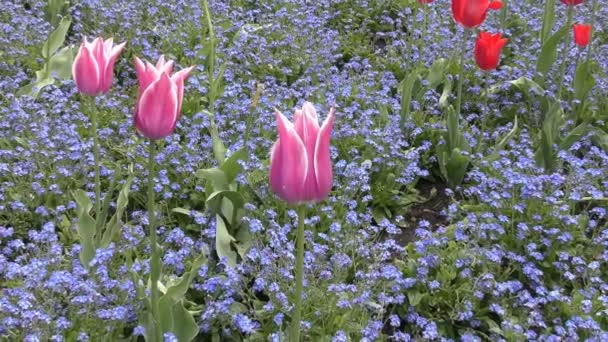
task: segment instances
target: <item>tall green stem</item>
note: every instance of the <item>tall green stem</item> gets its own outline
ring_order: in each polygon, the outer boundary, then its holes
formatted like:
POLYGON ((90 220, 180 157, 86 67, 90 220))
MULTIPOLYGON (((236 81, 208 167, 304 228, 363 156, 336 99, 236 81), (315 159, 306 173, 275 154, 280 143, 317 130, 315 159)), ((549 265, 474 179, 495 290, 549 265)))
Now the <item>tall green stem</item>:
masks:
POLYGON ((423 30, 422 36, 420 40, 418 42, 418 52, 420 63, 422 64, 424 60, 422 53, 423 48, 424 44, 423 43, 426 38, 428 34, 428 26, 429 8, 430 4, 422 4, 424 13, 423 30))
POLYGON ((161 273, 161 268, 160 257, 157 244, 157 237, 155 217, 155 194, 154 187, 155 165, 156 144, 154 140, 149 140, 149 147, 148 174, 148 212, 151 258, 150 266, 151 300, 152 315, 155 323, 155 329, 154 329, 156 341, 162 341, 162 331, 160 330, 159 313, 159 298, 158 283, 161 273))
MULTIPOLYGON (((593 53, 593 37, 595 29, 595 25, 597 8, 597 0, 594 0, 592 5, 591 14, 591 28, 589 44, 587 48, 587 53, 586 57, 585 66, 588 75, 588 71, 590 58, 593 53)), ((585 106, 586 98, 582 98, 579 107, 578 105, 577 123, 579 123, 583 114, 585 106)))
MULTIPOLYGON (((571 32, 568 32, 565 39, 562 57, 562 62, 560 70, 560 76, 558 84, 558 95, 557 97, 561 99, 561 95, 563 88, 563 83, 566 70, 567 61, 568 53, 571 37, 571 32)), ((574 12, 574 6, 568 6, 568 17, 566 25, 569 31, 572 24, 574 12)))
POLYGON ((256 86, 256 88, 255 92, 253 95, 252 102, 249 108, 249 111, 246 120, 246 125, 244 139, 244 147, 247 148, 248 143, 250 135, 251 127, 253 120, 253 115, 256 108, 258 104, 261 94, 262 88, 262 86, 259 82, 256 86))
POLYGON ((593 0, 593 2, 591 12, 591 28, 589 44, 586 59, 587 66, 593 51, 593 46, 592 42, 593 40, 593 36, 596 30, 595 29, 596 14, 597 10, 598 2, 597 0, 593 0))
POLYGON ((508 11, 508 0, 502 0, 503 3, 500 14, 500 26, 501 30, 504 30, 505 26, 506 19, 508 11))
POLYGON ((93 139, 94 170, 95 194, 95 208, 96 230, 96 239, 101 239, 101 229, 102 225, 101 218, 101 192, 100 169, 99 143, 98 130, 98 115, 97 111, 94 107, 94 102, 93 98, 87 96, 87 98, 84 102, 86 107, 86 110, 90 116, 91 124, 90 133, 93 139))
POLYGON ((304 241, 304 232, 306 209, 306 205, 302 204, 298 210, 298 225, 296 241, 296 278, 295 309, 292 321, 290 340, 292 342, 300 342, 300 326, 302 306, 303 278, 304 241))
POLYGON ((464 30, 461 44, 460 65, 458 81, 457 92, 456 112, 459 118, 461 114, 462 92, 463 83, 464 75, 464 68, 466 48, 466 42, 469 31, 466 27, 464 30))

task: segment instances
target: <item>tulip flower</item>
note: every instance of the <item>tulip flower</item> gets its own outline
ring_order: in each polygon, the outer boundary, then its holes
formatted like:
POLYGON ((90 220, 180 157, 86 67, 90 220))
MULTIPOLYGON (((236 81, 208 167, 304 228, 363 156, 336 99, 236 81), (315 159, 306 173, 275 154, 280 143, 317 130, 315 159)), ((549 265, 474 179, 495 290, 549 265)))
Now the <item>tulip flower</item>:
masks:
POLYGON ((102 38, 97 38, 90 43, 85 38, 74 60, 72 67, 72 74, 77 87, 82 94, 94 96, 103 93, 107 93, 111 87, 113 76, 113 70, 116 59, 124 47, 126 43, 122 43, 114 46, 112 37, 104 41, 102 38))
POLYGON ((280 197, 291 204, 307 202, 317 202, 323 200, 331 190, 333 178, 331 161, 329 151, 330 136, 334 118, 334 109, 333 107, 320 128, 318 122, 317 113, 311 103, 305 102, 302 109, 296 110, 294 117, 294 124, 288 121, 282 113, 277 110, 276 115, 278 126, 278 140, 274 145, 271 152, 270 173, 269 178, 272 190, 280 197))
POLYGON ((572 6, 578 5, 583 3, 585 1, 583 0, 561 0, 561 2, 567 5, 572 6))
POLYGON ((574 35, 574 40, 575 44, 582 48, 583 48, 589 44, 591 33, 592 26, 587 24, 575 24, 572 26, 574 35))
POLYGON ((500 9, 503 5, 500 0, 452 0, 452 8, 453 16, 456 22, 466 28, 473 28, 482 24, 485 19, 489 9, 496 10, 500 9))
POLYGON ((480 68, 481 69, 486 71, 496 69, 499 61, 501 51, 507 42, 507 38, 502 38, 500 33, 492 34, 488 32, 480 31, 478 38, 475 45, 474 52, 475 61, 480 68))
POLYGON ((433 2, 435 0, 418 0, 419 4, 429 4, 433 2))
POLYGON ((136 57, 135 61, 139 85, 139 89, 134 118, 134 125, 139 132, 146 137, 154 140, 163 138, 173 133, 176 124, 181 114, 181 109, 183 98, 183 94, 184 80, 187 78, 193 67, 186 68, 170 76, 173 69, 173 61, 165 59, 162 55, 155 66, 148 62, 144 62, 136 57))

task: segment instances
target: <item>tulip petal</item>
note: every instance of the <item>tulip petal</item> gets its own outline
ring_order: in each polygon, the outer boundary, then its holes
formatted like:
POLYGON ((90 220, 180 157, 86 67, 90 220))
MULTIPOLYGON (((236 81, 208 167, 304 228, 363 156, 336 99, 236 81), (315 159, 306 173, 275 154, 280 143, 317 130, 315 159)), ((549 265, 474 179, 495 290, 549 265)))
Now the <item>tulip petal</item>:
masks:
POLYGON ((113 75, 114 65, 118 56, 124 47, 126 43, 124 42, 110 49, 109 53, 106 57, 107 59, 105 63, 103 74, 103 81, 101 85, 101 91, 105 93, 110 89, 113 79, 113 75))
POLYGON ((87 95, 98 95, 98 89, 100 76, 100 72, 96 61, 91 49, 89 49, 90 44, 85 41, 82 44, 74 60, 72 67, 72 72, 74 80, 80 92, 87 95))
POLYGON ((183 69, 171 76, 172 81, 176 84, 177 88, 178 108, 178 120, 180 116, 181 118, 181 111, 183 99, 183 94, 184 82, 186 78, 187 78, 194 67, 188 67, 190 68, 183 69))
POLYGON ((324 200, 331 190, 333 179, 332 165, 329 147, 330 147, 330 138, 335 116, 335 108, 332 107, 328 116, 321 127, 317 139, 314 157, 314 166, 316 182, 316 189, 315 200, 319 201, 324 200))
POLYGON ((145 90, 154 80, 158 79, 160 74, 153 65, 148 62, 144 62, 137 57, 135 57, 135 61, 138 81, 139 85, 139 90, 138 97, 140 97, 145 90))
POLYGON ((490 9, 494 10, 498 10, 502 8, 503 4, 500 0, 494 0, 490 2, 489 7, 490 9))
POLYGON ((158 60, 156 66, 156 70, 157 70, 162 73, 162 72, 166 72, 167 74, 171 74, 173 70, 174 61, 172 60, 165 60, 165 59, 164 55, 161 55, 158 60))
POLYGON ((162 73, 159 78, 152 83, 143 93, 138 103, 135 118, 135 125, 139 132, 151 139, 159 139, 167 136, 173 133, 177 119, 177 88, 166 73, 162 73))
POLYGON ((285 118, 281 112, 276 111, 278 132, 279 138, 272 149, 271 156, 269 179, 272 190, 280 197, 289 203, 294 204, 303 201, 302 194, 309 165, 305 147, 303 143, 291 123, 285 118))

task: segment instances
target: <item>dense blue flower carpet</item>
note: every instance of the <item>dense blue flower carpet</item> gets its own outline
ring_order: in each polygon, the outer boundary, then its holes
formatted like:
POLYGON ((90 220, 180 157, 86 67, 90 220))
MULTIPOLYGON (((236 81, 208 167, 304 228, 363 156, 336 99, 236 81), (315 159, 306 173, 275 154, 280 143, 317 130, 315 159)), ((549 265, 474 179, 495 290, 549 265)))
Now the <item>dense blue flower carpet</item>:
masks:
POLYGON ((8 0, 0 4, 0 341, 608 341, 608 3, 604 0, 209 0, 195 1, 173 0, 8 0))

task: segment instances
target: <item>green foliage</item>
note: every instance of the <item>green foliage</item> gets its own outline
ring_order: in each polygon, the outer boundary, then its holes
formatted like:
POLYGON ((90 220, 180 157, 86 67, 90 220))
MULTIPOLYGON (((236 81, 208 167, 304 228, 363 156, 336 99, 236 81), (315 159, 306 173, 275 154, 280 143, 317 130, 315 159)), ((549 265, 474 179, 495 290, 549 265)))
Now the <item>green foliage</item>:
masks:
POLYGON ((128 204, 129 192, 134 176, 131 170, 119 193, 116 206, 116 211, 107 223, 105 222, 109 206, 113 185, 110 188, 110 190, 106 195, 101 213, 96 213, 96 217, 91 216, 90 212, 93 206, 85 191, 79 189, 72 192, 73 197, 77 205, 76 213, 78 222, 76 223, 79 241, 82 246, 80 253, 80 259, 83 266, 89 268, 89 263, 95 255, 95 251, 99 248, 107 248, 110 243, 116 238, 122 224, 121 220, 128 204))
MULTIPOLYGON (((35 72, 36 77, 35 81, 20 88, 16 95, 30 95, 36 98, 42 89, 47 86, 55 83, 55 77, 62 79, 68 79, 72 77, 71 72, 71 68, 74 56, 73 47, 69 46, 59 49, 64 43, 69 28, 72 20, 68 17, 62 17, 54 30, 50 33, 48 38, 43 45, 40 52, 41 56, 45 60, 42 69, 35 72)), ((61 11, 65 3, 53 0, 49 0, 49 16, 54 22, 61 11)))
POLYGON ((449 186, 454 187, 460 185, 468 168, 470 160, 468 154, 471 150, 471 148, 460 130, 458 122, 458 115, 450 105, 447 116, 447 132, 443 135, 445 143, 436 146, 437 159, 439 164, 439 168, 442 176, 449 186))
POLYGON ((219 258, 226 257, 231 265, 235 265, 237 261, 237 255, 243 256, 251 242, 247 227, 241 223, 245 202, 241 194, 237 190, 235 179, 242 172, 242 168, 238 162, 247 157, 247 149, 240 149, 234 153, 228 158, 217 168, 199 170, 196 174, 197 177, 206 180, 206 205, 208 210, 215 214, 216 222, 216 241, 215 245, 217 254, 219 258))
MULTIPOLYGON (((545 75, 547 75, 549 71, 555 62, 557 55, 557 48, 559 45, 570 32, 571 28, 564 26, 547 39, 547 41, 542 45, 540 53, 537 60, 536 67, 536 72, 545 75)), ((537 82, 541 81, 540 79, 536 79, 537 82)))

